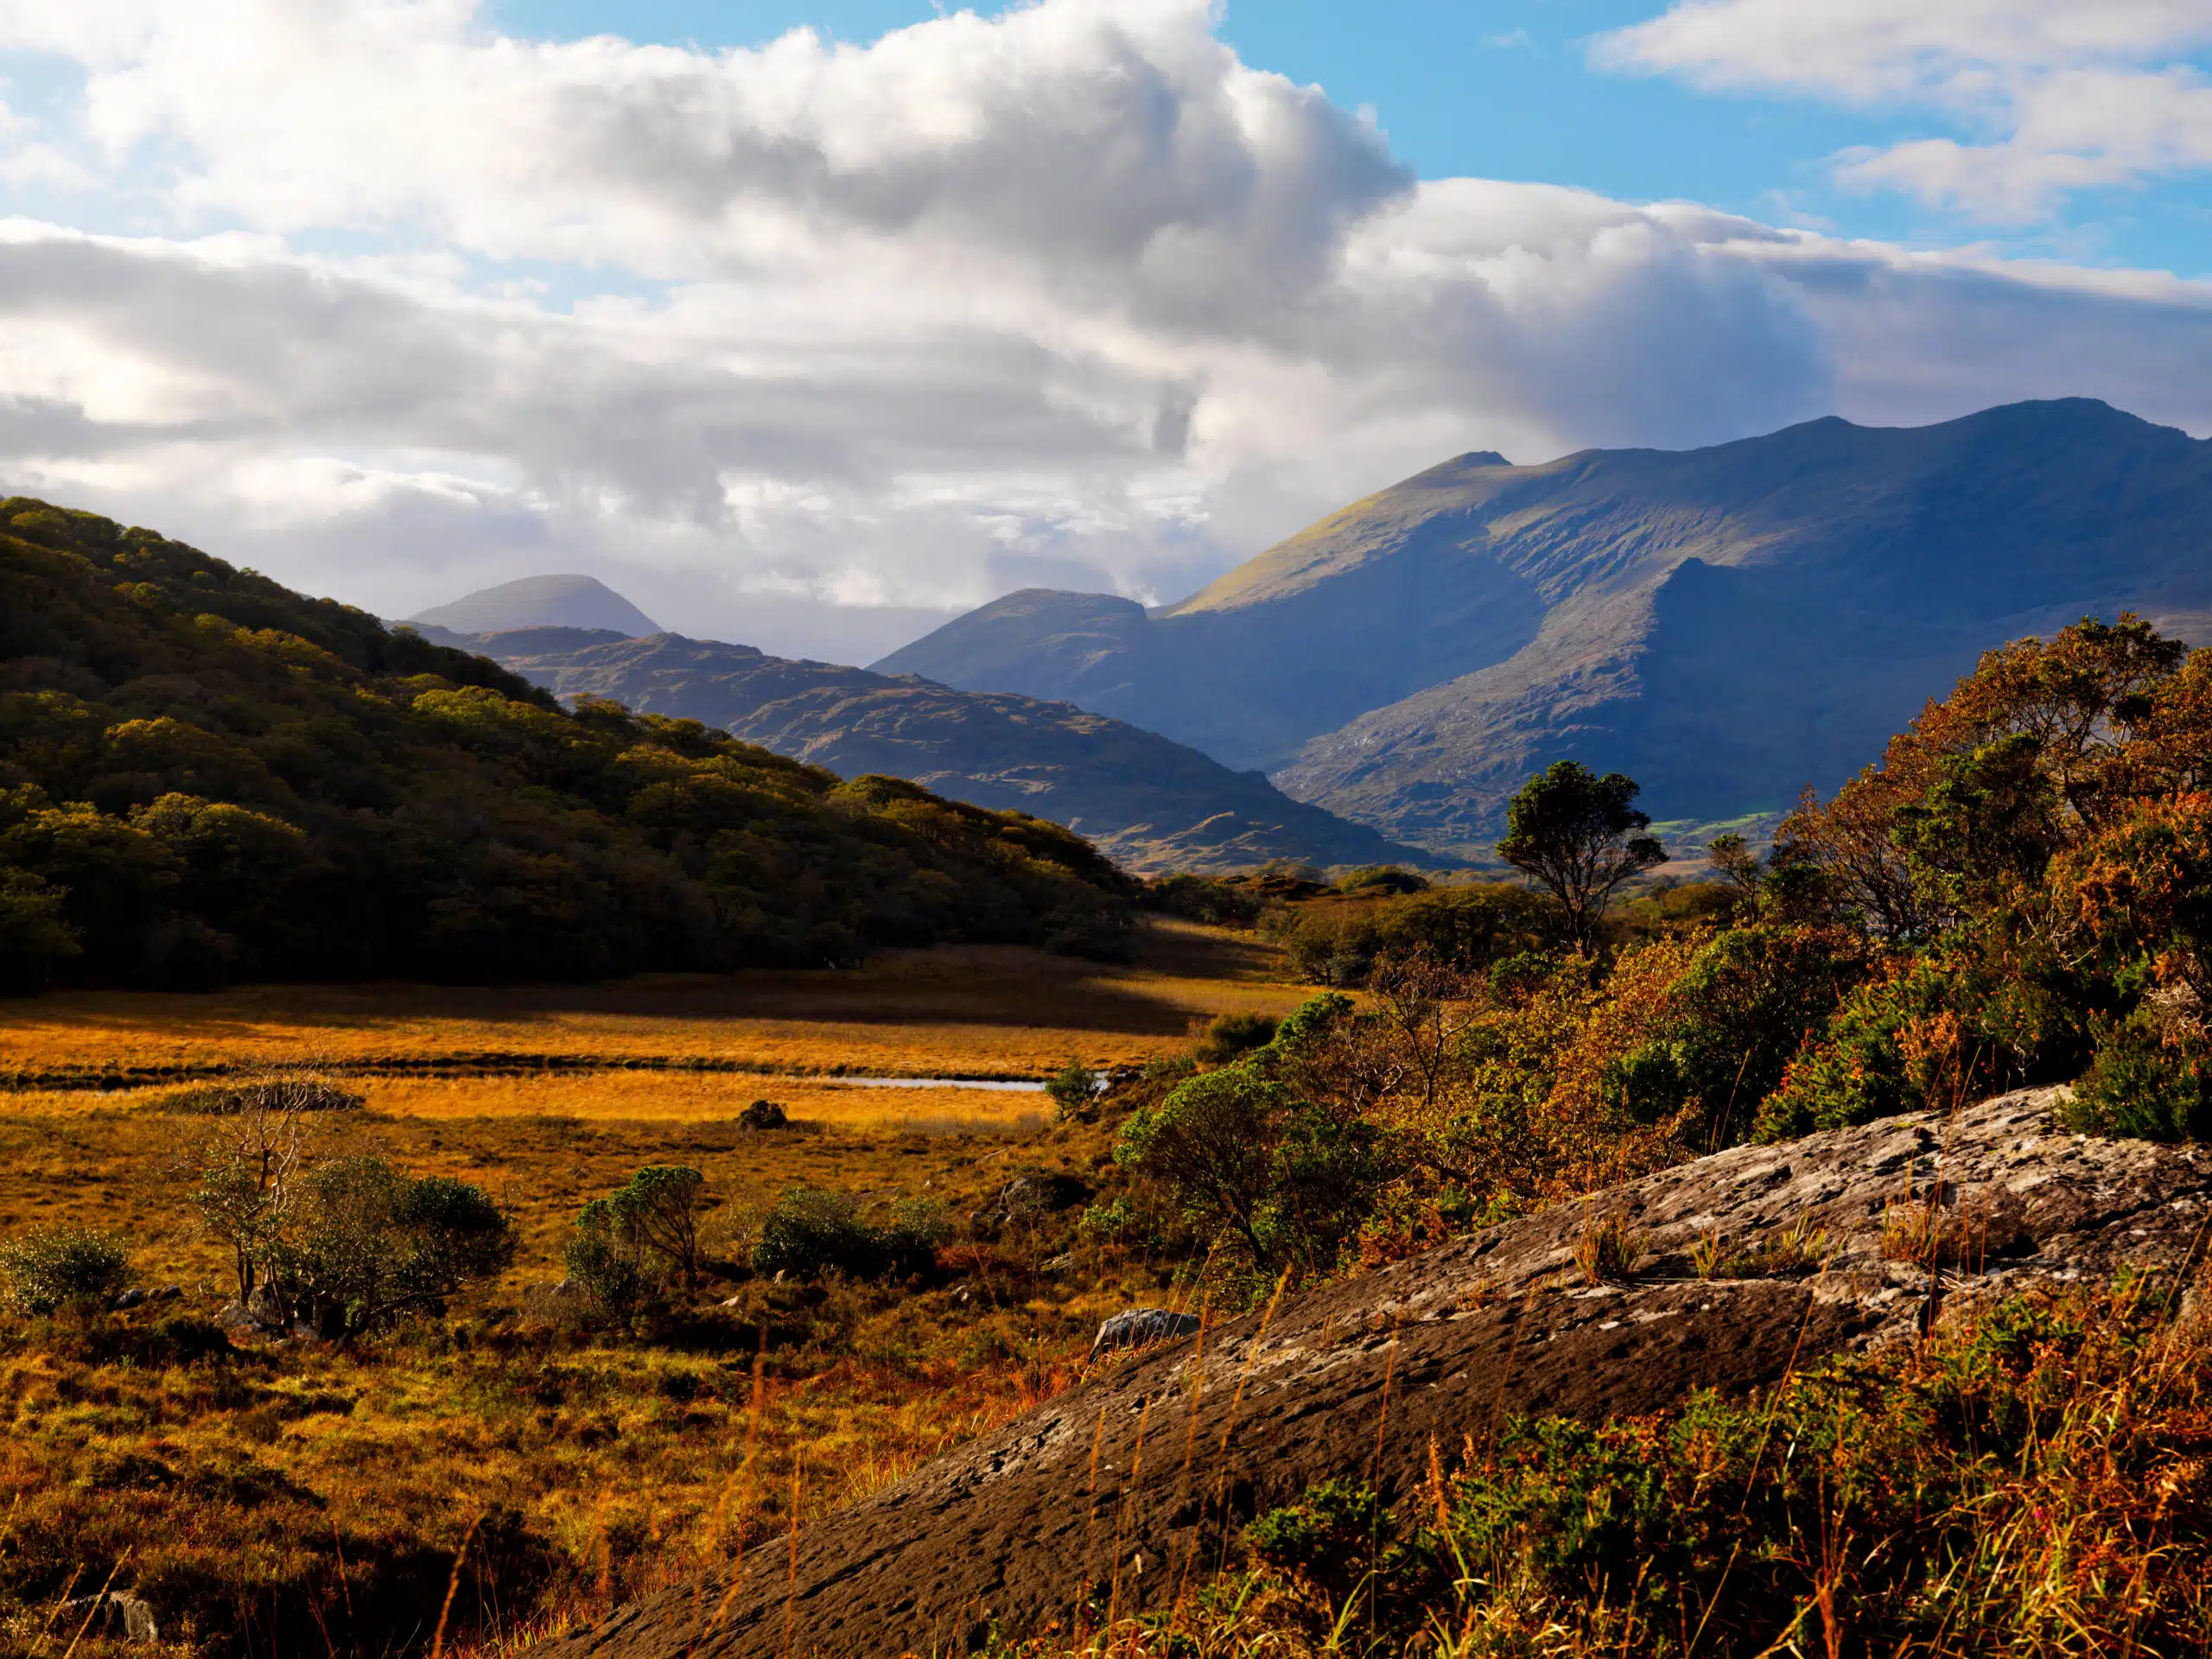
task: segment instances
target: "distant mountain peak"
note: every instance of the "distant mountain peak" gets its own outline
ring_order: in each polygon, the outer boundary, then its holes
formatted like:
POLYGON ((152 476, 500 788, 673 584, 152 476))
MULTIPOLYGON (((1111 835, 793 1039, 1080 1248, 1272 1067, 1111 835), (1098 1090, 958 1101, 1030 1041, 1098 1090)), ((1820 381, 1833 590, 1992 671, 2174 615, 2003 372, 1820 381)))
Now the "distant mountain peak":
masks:
POLYGON ((451 602, 418 613, 409 620, 463 633, 499 633, 529 628, 557 627, 612 631, 630 637, 646 637, 665 631, 624 597, 594 578, 582 574, 558 574, 524 578, 474 592, 451 602))

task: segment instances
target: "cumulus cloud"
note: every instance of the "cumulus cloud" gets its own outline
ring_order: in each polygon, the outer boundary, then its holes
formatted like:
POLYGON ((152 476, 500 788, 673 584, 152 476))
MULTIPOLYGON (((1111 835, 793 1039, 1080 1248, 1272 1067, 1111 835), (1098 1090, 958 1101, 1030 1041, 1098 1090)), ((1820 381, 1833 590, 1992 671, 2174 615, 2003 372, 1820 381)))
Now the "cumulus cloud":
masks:
POLYGON ((1928 106, 1991 137, 1984 143, 1931 137, 1837 158, 1836 176, 1847 187, 1895 188, 2000 223, 2045 218, 2070 191, 2212 168, 2212 76, 2190 55, 2212 47, 2212 10, 2198 0, 1681 0, 1662 16, 1600 37, 1593 55, 1604 67, 1676 75, 1706 89, 1790 92, 1864 105, 1928 106))
POLYGON ((72 64, 83 92, 58 118, 0 126, 0 188, 12 157, 77 182, 81 219, 149 227, 124 237, 27 217, 0 222, 0 461, 11 486, 117 512, 395 615, 533 570, 588 569, 677 626, 818 655, 873 657, 954 608, 1023 584, 1084 587, 1168 601, 1342 500, 1467 448, 1536 459, 1584 445, 1715 442, 1833 410, 1911 421, 2022 396, 2092 393, 2202 431, 2212 423, 2202 353, 2212 292, 2186 285, 1853 245, 1675 203, 1637 206, 1548 186, 1414 179, 1369 119, 1236 59, 1203 0, 1047 0, 994 19, 948 16, 857 48, 799 32, 749 52, 512 41, 463 0, 87 0, 70 8, 0 0, 0 48, 72 64))

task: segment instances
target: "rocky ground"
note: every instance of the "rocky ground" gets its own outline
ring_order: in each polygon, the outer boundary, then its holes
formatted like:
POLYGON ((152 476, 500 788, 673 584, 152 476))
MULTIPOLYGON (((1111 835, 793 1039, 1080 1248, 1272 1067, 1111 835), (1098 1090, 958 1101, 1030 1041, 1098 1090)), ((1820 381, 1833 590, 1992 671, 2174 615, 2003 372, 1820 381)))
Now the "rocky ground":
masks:
POLYGON ((1277 1306, 1097 1367, 1084 1384, 745 1564, 732 1583, 701 1585, 632 1606, 558 1647, 562 1659, 957 1651, 996 1626, 1020 1634, 1066 1618, 1086 1592, 1125 1611, 1169 1601, 1178 1586, 1210 1572, 1243 1522, 1331 1475, 1356 1474, 1392 1491, 1424 1472, 1434 1445, 1447 1463, 1509 1412, 1548 1410, 1591 1420, 1662 1407, 1699 1387, 1746 1390, 1834 1351, 1914 1341, 1923 1329, 2038 1283, 2104 1280, 2124 1265, 2177 1268, 2197 1249, 2212 1208, 2212 1154, 2203 1149, 2086 1139, 2053 1127, 2050 1090, 2002 1096, 1948 1118, 1912 1115, 1773 1147, 1742 1147, 1661 1173, 1601 1198, 1490 1229, 1382 1270, 1286 1299, 1277 1306), (1609 1225, 1625 1230, 1633 1260, 1597 1283, 1581 1262, 1609 1225), (1732 1277, 1699 1277, 1700 1256, 1719 1253, 1732 1277))

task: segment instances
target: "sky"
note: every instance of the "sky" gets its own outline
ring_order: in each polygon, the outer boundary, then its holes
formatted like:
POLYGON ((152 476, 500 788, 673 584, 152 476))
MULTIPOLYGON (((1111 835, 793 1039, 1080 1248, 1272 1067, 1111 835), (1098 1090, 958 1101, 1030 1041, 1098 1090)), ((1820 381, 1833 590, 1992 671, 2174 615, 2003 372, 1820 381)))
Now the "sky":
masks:
POLYGON ((1344 501, 1467 449, 1533 462, 1592 446, 1695 447, 1824 416, 1916 424, 2023 397, 2086 395, 2212 435, 2212 0, 1054 0, 974 13, 889 0, 0 0, 0 483, 153 526, 294 584, 399 617, 513 576, 577 569, 607 580, 669 627, 789 653, 865 662, 998 593, 1052 585, 1169 602, 1344 501))

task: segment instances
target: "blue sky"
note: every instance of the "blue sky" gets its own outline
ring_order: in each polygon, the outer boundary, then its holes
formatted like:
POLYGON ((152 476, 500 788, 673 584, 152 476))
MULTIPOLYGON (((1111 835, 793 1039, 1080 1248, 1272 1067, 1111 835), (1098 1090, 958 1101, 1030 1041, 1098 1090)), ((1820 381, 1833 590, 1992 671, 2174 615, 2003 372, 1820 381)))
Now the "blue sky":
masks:
MULTIPOLYGON (((1918 137, 1973 137, 1974 122, 1897 101, 1850 106, 1808 98, 1697 90, 1662 76, 1609 72, 1589 63, 1592 38, 1662 15, 1660 0, 1230 0, 1220 32, 1250 65, 1322 86, 1339 105, 1373 108, 1396 153, 1431 179, 1465 175, 1569 184, 1634 201, 1686 198, 1766 220, 1830 226, 1839 234, 1934 248, 1982 243, 2016 255, 2212 276, 2212 185, 2201 172, 2080 193, 2045 222, 1993 224, 1965 213, 1931 209, 1894 192, 1838 189, 1828 175, 1827 158, 1856 147, 1879 149, 1918 137)), ((557 39, 601 33, 709 48, 754 46, 800 26, 855 44, 937 16, 940 8, 899 0, 837 0, 830 3, 719 3, 715 0, 499 0, 493 15, 517 34, 557 39)), ((2200 49, 2168 54, 2204 70, 2212 55, 2200 49)))

